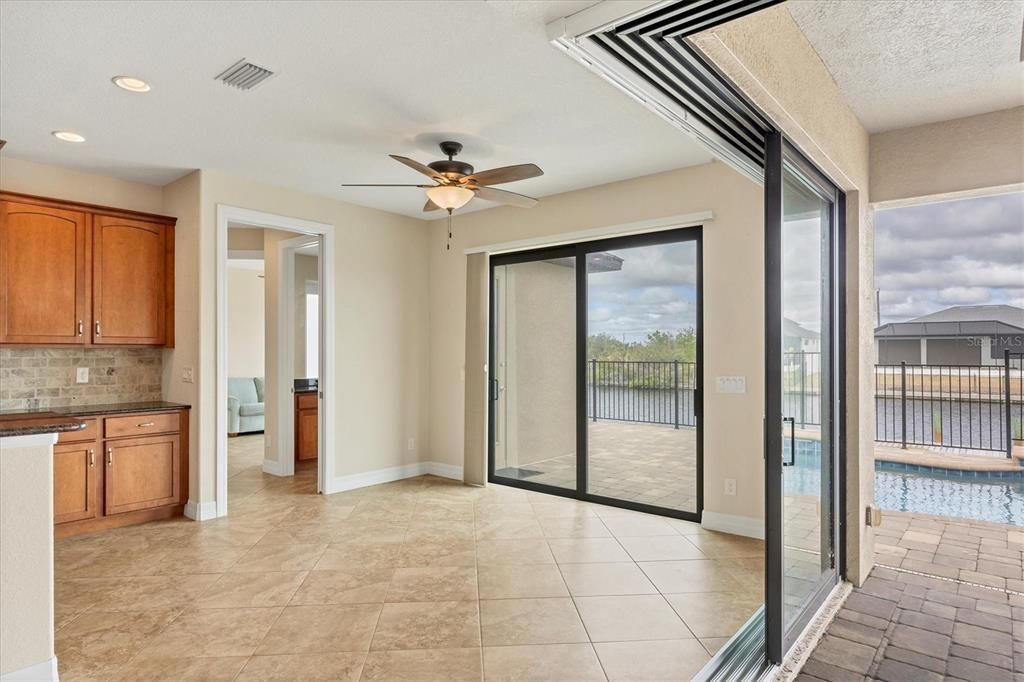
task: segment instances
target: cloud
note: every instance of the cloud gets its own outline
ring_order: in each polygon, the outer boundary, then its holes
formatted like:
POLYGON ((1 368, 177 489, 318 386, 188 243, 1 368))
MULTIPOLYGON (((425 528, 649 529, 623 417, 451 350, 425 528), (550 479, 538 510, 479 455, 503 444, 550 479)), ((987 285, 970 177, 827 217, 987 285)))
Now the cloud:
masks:
POLYGON ((875 282, 880 291, 882 322, 902 321, 951 306, 1004 303, 1020 306, 1024 301, 1024 193, 1007 194, 875 211, 875 282))

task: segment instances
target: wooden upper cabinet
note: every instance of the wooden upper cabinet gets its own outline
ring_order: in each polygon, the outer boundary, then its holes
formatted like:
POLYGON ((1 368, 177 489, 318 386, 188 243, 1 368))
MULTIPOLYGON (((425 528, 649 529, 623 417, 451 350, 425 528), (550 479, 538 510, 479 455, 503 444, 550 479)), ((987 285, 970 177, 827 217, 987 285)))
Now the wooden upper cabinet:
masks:
POLYGON ((93 344, 164 344, 166 317, 166 229, 163 225, 96 214, 93 223, 93 307, 92 340, 93 344))
POLYGON ((4 192, 0 192, 0 344, 52 345, 57 344, 152 345, 174 346, 174 218, 4 192))
POLYGON ((0 343, 75 344, 86 343, 84 328, 88 323, 88 218, 86 213, 52 207, 0 200, 0 343))

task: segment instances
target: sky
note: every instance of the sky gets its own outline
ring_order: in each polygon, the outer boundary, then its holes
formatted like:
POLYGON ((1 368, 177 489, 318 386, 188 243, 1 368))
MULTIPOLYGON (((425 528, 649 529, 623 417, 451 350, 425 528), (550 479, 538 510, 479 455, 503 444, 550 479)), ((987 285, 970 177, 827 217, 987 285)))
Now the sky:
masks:
MULTIPOLYGON (((1024 307, 1024 192, 881 210, 874 212, 876 285, 880 291, 882 323, 901 321, 956 305, 1009 304, 1024 307)), ((696 250, 692 241, 673 244, 611 251, 623 259, 621 271, 594 273, 589 276, 588 321, 590 334, 606 333, 627 341, 643 341, 652 330, 679 332, 696 326, 696 250)), ((817 220, 786 220, 783 248, 784 315, 813 331, 820 331, 820 228, 817 220)))
POLYGON ((957 305, 1006 304, 1024 307, 1024 193, 1017 192, 999 195, 875 211, 875 285, 880 291, 881 323, 901 321, 957 305))
POLYGON ((624 259, 620 271, 599 272, 588 274, 588 331, 591 335, 604 333, 629 342, 645 340, 651 331, 679 332, 694 328, 696 323, 696 248, 693 241, 671 244, 613 250, 609 252, 624 259))

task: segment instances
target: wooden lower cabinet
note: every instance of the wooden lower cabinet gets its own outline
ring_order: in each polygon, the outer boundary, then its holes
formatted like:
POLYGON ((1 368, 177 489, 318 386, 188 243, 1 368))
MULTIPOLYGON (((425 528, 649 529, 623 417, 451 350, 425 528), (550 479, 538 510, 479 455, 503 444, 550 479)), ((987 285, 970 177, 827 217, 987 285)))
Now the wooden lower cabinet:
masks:
POLYGON ((180 497, 180 460, 179 437, 175 435, 160 437, 151 437, 121 441, 108 441, 106 445, 105 504, 105 514, 110 515, 177 504, 180 497))
POLYGON ((314 461, 318 458, 318 436, 319 432, 318 409, 318 392, 303 392, 295 394, 294 428, 295 432, 295 456, 297 462, 314 461))
POLYGON ((53 455, 54 483, 54 523, 58 524, 96 518, 99 514, 98 495, 96 469, 97 445, 94 441, 85 443, 59 444, 54 446, 53 455))
POLYGON ((62 434, 54 450, 54 511, 55 537, 60 538, 101 529, 134 524, 182 514, 188 495, 188 413, 185 409, 155 413, 120 414, 89 419, 86 430, 62 434), (141 424, 147 429, 162 428, 166 433, 139 435, 125 428, 125 424, 141 424))

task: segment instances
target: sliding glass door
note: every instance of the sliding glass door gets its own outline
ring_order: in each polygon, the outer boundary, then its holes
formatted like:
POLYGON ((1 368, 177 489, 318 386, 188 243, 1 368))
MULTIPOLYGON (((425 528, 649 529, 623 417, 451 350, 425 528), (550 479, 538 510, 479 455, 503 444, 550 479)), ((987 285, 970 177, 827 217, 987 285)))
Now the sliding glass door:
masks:
POLYGON ((838 298, 835 283, 839 192, 776 134, 769 142, 766 178, 766 346, 767 393, 766 468, 767 577, 766 598, 768 655, 771 660, 779 663, 839 579, 836 555, 838 536, 837 493, 838 487, 837 390, 838 368, 836 348, 838 298))
POLYGON ((701 229, 696 227, 627 237, 587 242, 559 248, 495 256, 491 265, 491 349, 490 481, 684 518, 699 519, 702 507, 701 366, 701 229))

